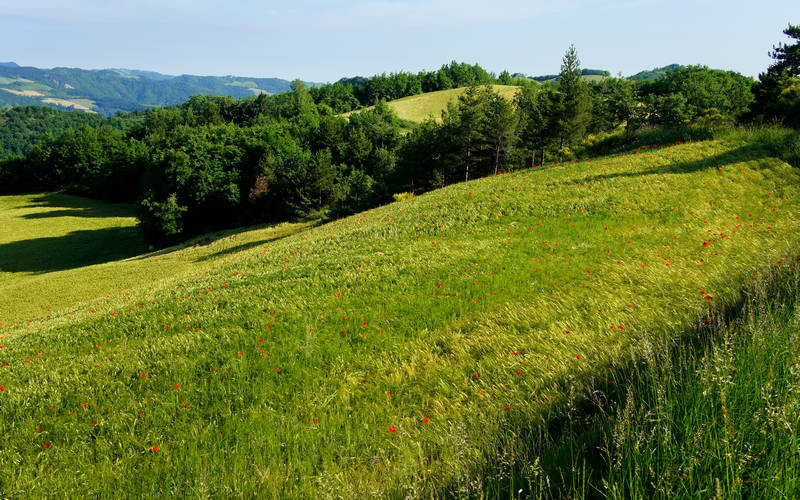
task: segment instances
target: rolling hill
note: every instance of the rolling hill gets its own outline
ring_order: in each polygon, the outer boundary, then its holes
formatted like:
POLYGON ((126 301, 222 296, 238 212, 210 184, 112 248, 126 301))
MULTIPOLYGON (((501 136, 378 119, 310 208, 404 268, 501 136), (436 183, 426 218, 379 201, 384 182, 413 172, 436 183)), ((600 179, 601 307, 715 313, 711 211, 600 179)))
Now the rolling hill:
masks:
POLYGON ((86 70, 74 68, 41 69, 19 66, 14 63, 5 63, 0 66, 0 107, 31 105, 47 105, 64 109, 71 109, 110 115, 120 111, 124 112, 181 103, 196 94, 211 94, 241 98, 263 93, 273 94, 288 91, 290 82, 279 78, 258 78, 227 76, 222 77, 186 75, 173 76, 152 72, 122 69, 110 70, 86 70))
POLYGON ((677 64, 671 64, 666 66, 662 67, 655 68, 651 70, 645 70, 628 77, 628 80, 638 81, 645 80, 655 80, 666 74, 667 71, 678 69, 684 66, 677 64))
MULTIPOLYGON (((392 109, 400 119, 415 122, 422 122, 430 117, 440 122, 442 113, 446 108, 448 103, 456 100, 465 91, 466 87, 425 93, 406 97, 387 102, 388 107, 392 109)), ((493 90, 509 100, 513 99, 519 87, 511 85, 492 85, 493 90)), ((342 115, 347 116, 353 113, 357 113, 363 110, 358 110, 342 115)), ((365 110, 373 108, 368 107, 365 110)))
MULTIPOLYGON (((7 495, 114 496, 123 492, 138 496, 256 496, 290 498, 401 496, 482 496, 481 471, 509 465, 521 448, 515 437, 533 435, 552 409, 585 387, 584 381, 612 362, 623 366, 652 340, 682 333, 700 319, 739 300, 741 286, 763 267, 785 266, 800 231, 800 176, 766 145, 740 140, 708 140, 499 175, 456 185, 282 237, 280 229, 195 259, 179 250, 170 257, 185 262, 157 281, 143 272, 148 256, 100 263, 77 259, 70 269, 44 269, 42 257, 20 250, 29 243, 53 255, 78 242, 71 234, 128 224, 124 211, 91 220, 93 211, 63 205, 77 200, 9 199, 5 225, 67 217, 77 217, 86 228, 62 219, 61 234, 44 224, 17 239, 0 243, 0 255, 17 252, 2 286, 17 282, 18 292, 2 289, 7 306, 0 327, 0 469, 0 489, 7 495), (96 280, 92 298, 60 297, 66 287, 96 280), (35 285, 43 275, 65 273, 50 290, 35 285), (125 290, 102 277, 132 271, 125 290), (35 301, 40 311, 33 316, 25 301, 35 301)), ((537 470, 528 466, 519 483, 536 481, 537 470)))

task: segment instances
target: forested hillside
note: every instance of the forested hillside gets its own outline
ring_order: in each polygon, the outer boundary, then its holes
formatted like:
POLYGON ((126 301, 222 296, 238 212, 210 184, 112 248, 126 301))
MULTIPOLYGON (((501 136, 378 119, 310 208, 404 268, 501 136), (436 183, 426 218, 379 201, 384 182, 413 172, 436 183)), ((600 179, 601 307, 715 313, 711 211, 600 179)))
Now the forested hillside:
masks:
POLYGON ((93 71, 74 68, 62 68, 44 69, 7 65, 0 67, 0 107, 27 105, 48 105, 64 109, 71 109, 110 115, 119 111, 126 112, 181 103, 193 95, 202 94, 229 96, 242 98, 263 93, 273 94, 288 91, 290 82, 279 78, 258 78, 227 76, 223 77, 186 75, 172 77, 149 72, 122 70, 107 70, 93 71))
MULTIPOLYGON (((596 81, 585 81, 574 46, 565 53, 557 81, 544 84, 517 77, 518 89, 512 100, 498 94, 490 84, 510 79, 507 72, 497 78, 476 65, 452 63, 433 73, 399 73, 312 88, 296 80, 288 93, 243 98, 194 96, 183 104, 116 116, 104 122, 69 114, 49 123, 50 134, 35 134, 36 119, 25 120, 31 110, 5 113, 7 150, 16 155, 0 163, 0 189, 3 193, 64 189, 69 192, 106 200, 136 202, 142 228, 152 244, 163 245, 214 229, 271 220, 290 220, 317 214, 340 216, 458 182, 520 168, 527 168, 633 148, 638 144, 704 138, 736 124, 779 119, 794 125, 800 97, 793 45, 776 49, 776 62, 758 82, 737 73, 698 66, 674 67, 655 80, 634 81, 606 76, 596 81), (455 85, 467 85, 436 119, 416 124, 399 120, 383 99, 455 85), (378 104, 344 119, 339 113, 362 106, 372 100, 378 104)), ((796 144, 788 144, 789 160, 798 155, 796 144)), ((790 29, 785 32, 798 40, 800 36, 790 29)))

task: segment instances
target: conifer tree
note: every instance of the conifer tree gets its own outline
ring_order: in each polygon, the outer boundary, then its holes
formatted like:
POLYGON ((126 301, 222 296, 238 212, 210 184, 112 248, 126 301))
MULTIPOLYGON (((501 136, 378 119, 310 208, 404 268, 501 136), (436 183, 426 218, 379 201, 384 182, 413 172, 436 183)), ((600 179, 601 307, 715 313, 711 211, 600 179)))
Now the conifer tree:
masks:
POLYGON ((559 94, 558 125, 560 149, 570 146, 583 136, 589 117, 591 105, 587 86, 581 76, 580 62, 574 45, 570 45, 562 60, 559 85, 559 94))

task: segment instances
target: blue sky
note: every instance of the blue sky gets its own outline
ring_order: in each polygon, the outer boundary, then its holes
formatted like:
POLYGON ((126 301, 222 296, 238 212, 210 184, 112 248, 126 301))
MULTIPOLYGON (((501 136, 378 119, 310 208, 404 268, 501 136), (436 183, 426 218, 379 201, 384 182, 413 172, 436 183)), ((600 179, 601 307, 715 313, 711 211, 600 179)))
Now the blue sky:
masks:
POLYGON ((499 73, 502 69, 532 75, 558 72, 561 57, 571 42, 575 44, 583 67, 605 69, 626 75, 670 63, 701 64, 755 76, 771 63, 767 53, 773 44, 787 39, 781 32, 789 22, 800 24, 800 3, 796 0, 749 1, 571 0, 548 2, 536 0, 380 0, 346 1, 298 0, 288 2, 241 0, 4 0, 0 1, 0 60, 38 67, 65 66, 87 68, 122 67, 158 71, 163 73, 295 78, 324 82, 355 75, 368 76, 379 72, 432 70, 452 60, 472 62, 499 73))

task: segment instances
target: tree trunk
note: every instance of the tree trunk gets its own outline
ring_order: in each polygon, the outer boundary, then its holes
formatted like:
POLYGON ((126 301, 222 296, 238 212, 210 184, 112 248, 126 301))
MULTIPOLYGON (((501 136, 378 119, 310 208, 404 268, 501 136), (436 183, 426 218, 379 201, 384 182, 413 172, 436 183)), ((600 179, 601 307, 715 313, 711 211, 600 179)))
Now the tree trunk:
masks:
POLYGON ((467 153, 465 169, 465 181, 469 181, 469 177, 471 158, 471 126, 469 132, 467 139, 467 153))
POLYGON ((499 138, 496 142, 495 149, 495 154, 494 171, 494 175, 497 175, 498 171, 499 163, 499 158, 501 146, 499 138))

